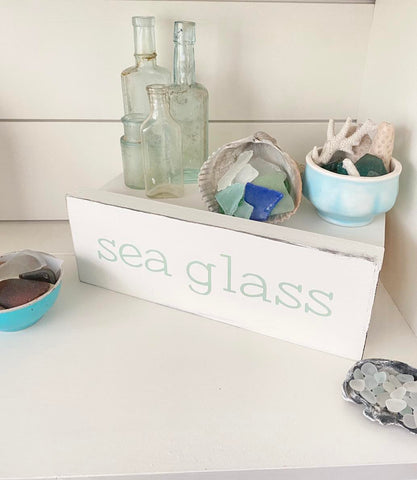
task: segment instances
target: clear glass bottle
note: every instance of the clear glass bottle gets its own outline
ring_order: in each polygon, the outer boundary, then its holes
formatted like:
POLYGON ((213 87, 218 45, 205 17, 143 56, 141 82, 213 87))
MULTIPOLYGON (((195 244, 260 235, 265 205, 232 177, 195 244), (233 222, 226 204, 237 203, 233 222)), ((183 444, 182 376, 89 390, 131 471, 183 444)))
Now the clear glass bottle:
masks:
POLYGON ((124 134, 120 140, 123 166, 124 180, 126 186, 135 189, 145 189, 144 170, 144 166, 140 133, 140 128, 145 118, 142 114, 132 113, 127 115, 126 115, 121 119, 124 127, 124 134))
POLYGON ((171 117, 169 103, 168 86, 155 84, 147 86, 150 106, 150 114, 143 123, 140 130, 142 142, 145 176, 145 194, 150 197, 161 198, 180 197, 184 195, 181 131, 180 125, 171 117))
POLYGON ((157 65, 156 61, 155 34, 155 17, 132 17, 132 21, 134 32, 134 37, 136 65, 125 69, 121 74, 124 109, 125 114, 134 113, 138 113, 148 115, 149 111, 149 104, 146 90, 146 86, 150 84, 169 84, 171 81, 170 71, 157 65))
POLYGON ((196 183, 200 168, 208 156, 208 91, 203 85, 195 82, 195 67, 194 54, 195 32, 195 23, 186 21, 176 21, 174 25, 174 84, 170 89, 170 103, 171 113, 175 120, 180 124, 182 133, 183 151, 184 179, 185 183, 196 183))

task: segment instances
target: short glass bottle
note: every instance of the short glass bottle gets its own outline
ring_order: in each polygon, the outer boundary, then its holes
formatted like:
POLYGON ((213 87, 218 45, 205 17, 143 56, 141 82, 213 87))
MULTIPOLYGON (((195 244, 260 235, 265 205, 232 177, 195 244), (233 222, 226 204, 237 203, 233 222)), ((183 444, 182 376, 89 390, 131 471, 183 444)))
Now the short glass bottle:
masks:
POLYGON ((155 17, 138 17, 132 17, 132 21, 134 32, 135 55, 136 64, 124 70, 121 75, 124 109, 124 114, 137 113, 148 115, 149 111, 149 104, 146 90, 146 86, 150 84, 169 84, 171 81, 171 73, 165 68, 158 66, 156 62, 155 33, 155 17))
POLYGON ((124 135, 120 138, 123 167, 124 182, 127 187, 135 189, 145 189, 144 168, 143 155, 140 134, 140 128, 145 118, 142 114, 132 113, 127 115, 126 115, 121 119, 124 127, 124 135))
POLYGON ((182 133, 183 151, 184 179, 185 183, 196 183, 199 171, 208 156, 208 91, 203 85, 195 82, 195 65, 194 54, 195 32, 195 23, 186 21, 176 21, 174 25, 174 83, 170 88, 170 105, 172 116, 180 124, 182 133))
POLYGON ((140 130, 142 142, 145 176, 145 192, 147 196, 157 198, 167 198, 180 197, 184 195, 182 153, 181 130, 179 124, 171 117, 169 105, 168 86, 156 84, 147 86, 150 106, 150 114, 143 123, 140 130))

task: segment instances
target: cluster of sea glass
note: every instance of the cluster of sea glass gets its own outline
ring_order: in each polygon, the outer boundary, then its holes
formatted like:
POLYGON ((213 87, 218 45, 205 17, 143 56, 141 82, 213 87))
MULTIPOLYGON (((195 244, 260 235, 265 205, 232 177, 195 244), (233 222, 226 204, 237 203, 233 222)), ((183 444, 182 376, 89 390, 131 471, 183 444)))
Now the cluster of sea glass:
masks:
POLYGON ((217 183, 217 192, 215 197, 220 207, 220 213, 238 217, 260 221, 266 221, 269 217, 292 211, 294 207, 294 202, 290 194, 290 185, 285 172, 277 166, 270 164, 259 158, 253 158, 254 152, 248 149, 239 155, 236 160, 217 183))
POLYGON ((392 367, 385 367, 378 369, 372 362, 366 362, 360 368, 356 368, 353 372, 353 377, 349 382, 349 386, 371 405, 376 408, 390 412, 394 414, 399 414, 399 420, 409 429, 417 429, 417 383, 416 379, 413 375, 398 372, 392 367))
POLYGON ((346 153, 339 150, 332 156, 328 164, 322 165, 322 167, 329 171, 340 174, 364 177, 374 177, 384 175, 388 173, 381 158, 371 154, 366 154, 354 163, 354 162, 346 157, 346 153))

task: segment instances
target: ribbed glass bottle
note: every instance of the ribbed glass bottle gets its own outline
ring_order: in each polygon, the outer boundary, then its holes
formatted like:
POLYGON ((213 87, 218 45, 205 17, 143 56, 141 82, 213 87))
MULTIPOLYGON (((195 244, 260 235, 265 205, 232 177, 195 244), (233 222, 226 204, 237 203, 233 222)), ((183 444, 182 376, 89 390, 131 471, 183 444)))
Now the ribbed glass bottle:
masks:
POLYGON ((150 114, 142 124, 140 131, 142 142, 142 150, 144 162, 145 182, 145 192, 147 196, 159 198, 182 197, 184 192, 181 134, 181 129, 179 125, 172 117, 170 113, 168 91, 168 86, 155 84, 147 87, 150 105, 150 114))
POLYGON ((208 156, 208 91, 203 85, 195 81, 195 62, 194 58, 195 22, 176 21, 174 25, 174 83, 170 89, 170 107, 172 116, 181 126, 183 150, 184 183, 196 183, 200 168, 208 156))
POLYGON ((135 55, 136 64, 124 70, 121 74, 124 109, 125 114, 136 113, 148 115, 149 111, 149 104, 146 90, 146 86, 150 84, 170 84, 171 80, 170 72, 165 68, 158 66, 156 62, 155 33, 155 17, 132 17, 132 21, 134 33, 135 55))

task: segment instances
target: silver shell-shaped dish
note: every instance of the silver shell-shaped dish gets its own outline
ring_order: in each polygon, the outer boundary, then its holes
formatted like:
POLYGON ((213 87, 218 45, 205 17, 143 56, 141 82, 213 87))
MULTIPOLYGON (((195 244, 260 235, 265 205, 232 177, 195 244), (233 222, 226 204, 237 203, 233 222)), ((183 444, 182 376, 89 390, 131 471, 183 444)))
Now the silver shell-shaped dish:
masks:
POLYGON ((260 157, 267 162, 280 168, 286 173, 290 186, 290 194, 294 202, 294 208, 292 211, 277 215, 272 216, 265 222, 270 223, 277 224, 287 219, 293 215, 300 205, 302 194, 302 184, 299 166, 290 156, 279 147, 275 139, 264 132, 257 132, 252 136, 229 143, 221 147, 208 158, 201 168, 198 180, 199 187, 203 200, 206 204, 209 210, 213 212, 219 212, 219 205, 215 197, 217 190, 217 186, 219 181, 237 159, 240 154, 245 151, 250 150, 254 151, 254 157, 260 157))
POLYGON ((383 368, 386 370, 391 370, 393 374, 410 374, 417 380, 417 370, 405 363, 399 361, 384 359, 373 358, 362 360, 354 364, 352 368, 348 372, 345 380, 342 386, 342 393, 344 399, 364 406, 363 415, 371 421, 376 421, 382 425, 397 425, 404 428, 412 433, 417 434, 417 429, 412 429, 403 424, 401 420, 401 414, 389 412, 386 408, 382 407, 377 404, 373 405, 371 404, 349 386, 349 382, 354 378, 353 375, 354 370, 361 368, 363 364, 368 363, 374 364, 378 371, 383 368))

